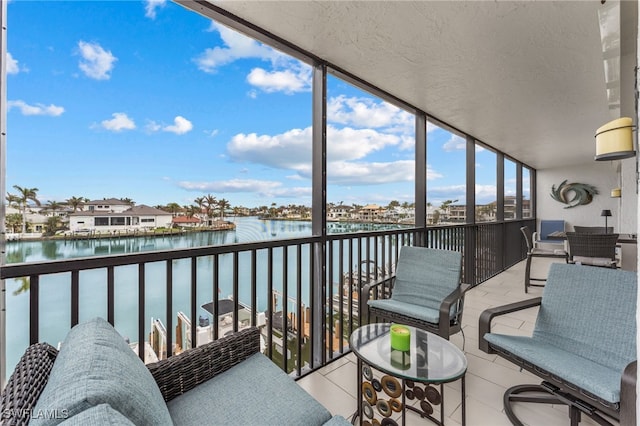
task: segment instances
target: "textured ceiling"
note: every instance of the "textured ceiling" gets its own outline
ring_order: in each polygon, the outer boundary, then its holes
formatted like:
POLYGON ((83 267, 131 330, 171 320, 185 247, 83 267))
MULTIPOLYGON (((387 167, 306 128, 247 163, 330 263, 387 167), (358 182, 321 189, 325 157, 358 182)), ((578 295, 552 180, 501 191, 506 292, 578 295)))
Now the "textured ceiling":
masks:
MULTIPOLYGON (((600 1, 499 1, 495 2, 479 1, 233 1, 213 1, 213 3, 372 84, 527 164, 538 169, 594 161, 594 130, 612 118, 608 109, 597 11, 600 1)), ((632 35, 637 39, 637 19, 634 19, 632 35)))

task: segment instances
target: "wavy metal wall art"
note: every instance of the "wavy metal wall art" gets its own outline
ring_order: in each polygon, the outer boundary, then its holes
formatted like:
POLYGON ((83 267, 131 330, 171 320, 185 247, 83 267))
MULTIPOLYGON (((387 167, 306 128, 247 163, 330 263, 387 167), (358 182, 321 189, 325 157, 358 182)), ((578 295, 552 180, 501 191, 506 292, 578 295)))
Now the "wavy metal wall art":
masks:
POLYGON ((598 190, 592 185, 579 183, 567 183, 566 179, 557 187, 552 184, 551 194, 550 194, 553 199, 564 204, 568 204, 565 209, 587 204, 591 203, 594 195, 598 194, 598 190), (573 191, 573 197, 569 200, 569 193, 573 191))

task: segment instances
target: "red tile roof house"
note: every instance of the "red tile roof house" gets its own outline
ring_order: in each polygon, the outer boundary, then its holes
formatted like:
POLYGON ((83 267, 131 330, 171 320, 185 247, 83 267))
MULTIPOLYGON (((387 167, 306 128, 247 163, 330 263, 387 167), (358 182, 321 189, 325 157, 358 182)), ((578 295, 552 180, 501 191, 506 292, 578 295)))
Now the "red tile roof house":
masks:
POLYGON ((201 225, 202 221, 198 218, 194 217, 181 216, 177 216, 172 218, 172 225, 176 226, 185 227, 196 227, 201 225))

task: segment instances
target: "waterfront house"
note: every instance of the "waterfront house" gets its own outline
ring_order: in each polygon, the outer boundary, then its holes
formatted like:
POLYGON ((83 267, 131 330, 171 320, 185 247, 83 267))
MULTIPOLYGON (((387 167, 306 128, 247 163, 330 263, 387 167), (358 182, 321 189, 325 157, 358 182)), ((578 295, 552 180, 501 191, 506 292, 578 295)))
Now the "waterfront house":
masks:
POLYGON ((171 222, 174 226, 191 228, 195 227, 200 226, 202 222, 199 218, 195 217, 181 216, 173 217, 171 222))
POLYGON ((142 230, 151 230, 157 228, 167 228, 171 227, 173 217, 171 213, 145 205, 133 206, 126 204, 127 209, 123 203, 105 203, 104 200, 101 204, 90 204, 86 209, 69 214, 69 229, 71 233, 84 232, 92 233, 96 232, 103 233, 142 230))
POLYGON ((80 206, 81 211, 112 213, 121 213, 131 208, 133 204, 129 202, 118 199, 112 198, 97 200, 92 200, 85 203, 80 206))
MULTIPOLYGON (((478 351, 478 316, 482 309, 527 298, 521 286, 526 249, 519 230, 522 225, 536 229, 541 219, 563 219, 569 229, 575 224, 602 225, 601 210, 612 210, 616 232, 638 233, 638 156, 612 161, 595 161, 594 130, 616 117, 629 116, 637 125, 638 1, 546 2, 332 2, 245 1, 217 2, 179 0, 186 9, 205 16, 303 61, 310 71, 312 141, 313 233, 304 238, 207 247, 60 262, 8 265, 1 267, 2 282, 31 277, 28 312, 13 323, 33 343, 47 337, 41 319, 51 304, 39 304, 40 281, 63 271, 70 277, 64 285, 69 326, 78 322, 81 303, 77 289, 86 271, 102 265, 106 318, 114 324, 116 316, 116 278, 119 268, 138 267, 134 287, 145 290, 145 267, 161 263, 164 273, 153 281, 169 294, 159 312, 146 306, 147 299, 138 302, 134 340, 146 341, 148 317, 162 317, 168 331, 166 349, 176 343, 173 296, 189 293, 188 316, 193 323, 200 313, 197 294, 213 297, 220 291, 220 271, 225 272, 235 296, 246 290, 248 301, 270 300, 275 285, 292 291, 285 300, 295 292, 309 294, 311 303, 283 303, 281 330, 289 330, 303 309, 309 321, 291 333, 291 350, 279 352, 273 327, 265 329, 268 355, 334 412, 347 416, 355 407, 356 388, 355 367, 346 338, 356 324, 352 296, 334 288, 333 276, 371 279, 370 269, 393 263, 399 245, 434 245, 464 252, 463 279, 474 287, 468 292, 464 326, 469 369, 467 425, 508 424, 501 407, 505 388, 533 380, 531 376, 478 351), (379 100, 411 114, 416 126, 413 141, 415 220, 414 229, 327 235, 327 183, 327 82, 329 78, 357 87, 379 100), (428 133, 435 128, 448 132, 465 159, 459 166, 465 188, 458 217, 465 223, 438 226, 438 210, 427 209, 427 194, 433 181, 428 173, 428 133), (496 212, 491 221, 479 223, 475 220, 477 156, 490 151, 495 178, 490 186, 496 195, 496 212), (598 185, 601 194, 579 208, 569 208, 548 196, 551 188, 565 180, 598 185), (600 33, 602 12, 618 18, 613 33, 600 33), (514 194, 509 193, 505 176, 513 176, 514 194), (621 187, 622 197, 611 198, 608 190, 621 187), (259 258, 269 264, 262 270, 255 260, 259 258), (312 342, 304 352, 297 342, 312 342), (204 270, 210 272, 204 280, 197 275, 204 270), (179 279, 187 283, 177 291, 179 279)), ((528 424, 564 425, 567 421, 565 412, 555 407, 528 415, 528 424)), ((530 334, 532 316, 508 317, 500 326, 515 333, 530 334)), ((0 315, 0 383, 13 366, 5 364, 7 321, 0 315)), ((447 423, 460 423, 460 405, 450 404, 446 411, 447 423)), ((628 250, 623 267, 637 269, 637 251, 628 250)), ((197 330, 195 326, 184 332, 195 342, 197 330)), ((258 324, 255 310, 250 323, 258 324)))
POLYGON ((331 205, 333 206, 328 206, 327 211, 327 220, 346 220, 353 219, 354 206, 342 205, 331 205))

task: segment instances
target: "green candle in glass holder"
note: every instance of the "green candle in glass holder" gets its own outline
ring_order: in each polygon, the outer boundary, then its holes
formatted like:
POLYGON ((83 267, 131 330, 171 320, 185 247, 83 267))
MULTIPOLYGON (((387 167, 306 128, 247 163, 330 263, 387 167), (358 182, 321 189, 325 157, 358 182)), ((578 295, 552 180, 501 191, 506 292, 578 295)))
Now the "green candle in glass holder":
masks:
POLYGON ((411 335, 410 331, 408 327, 403 325, 393 324, 390 329, 391 348, 396 350, 403 351, 410 351, 410 339, 411 335))

